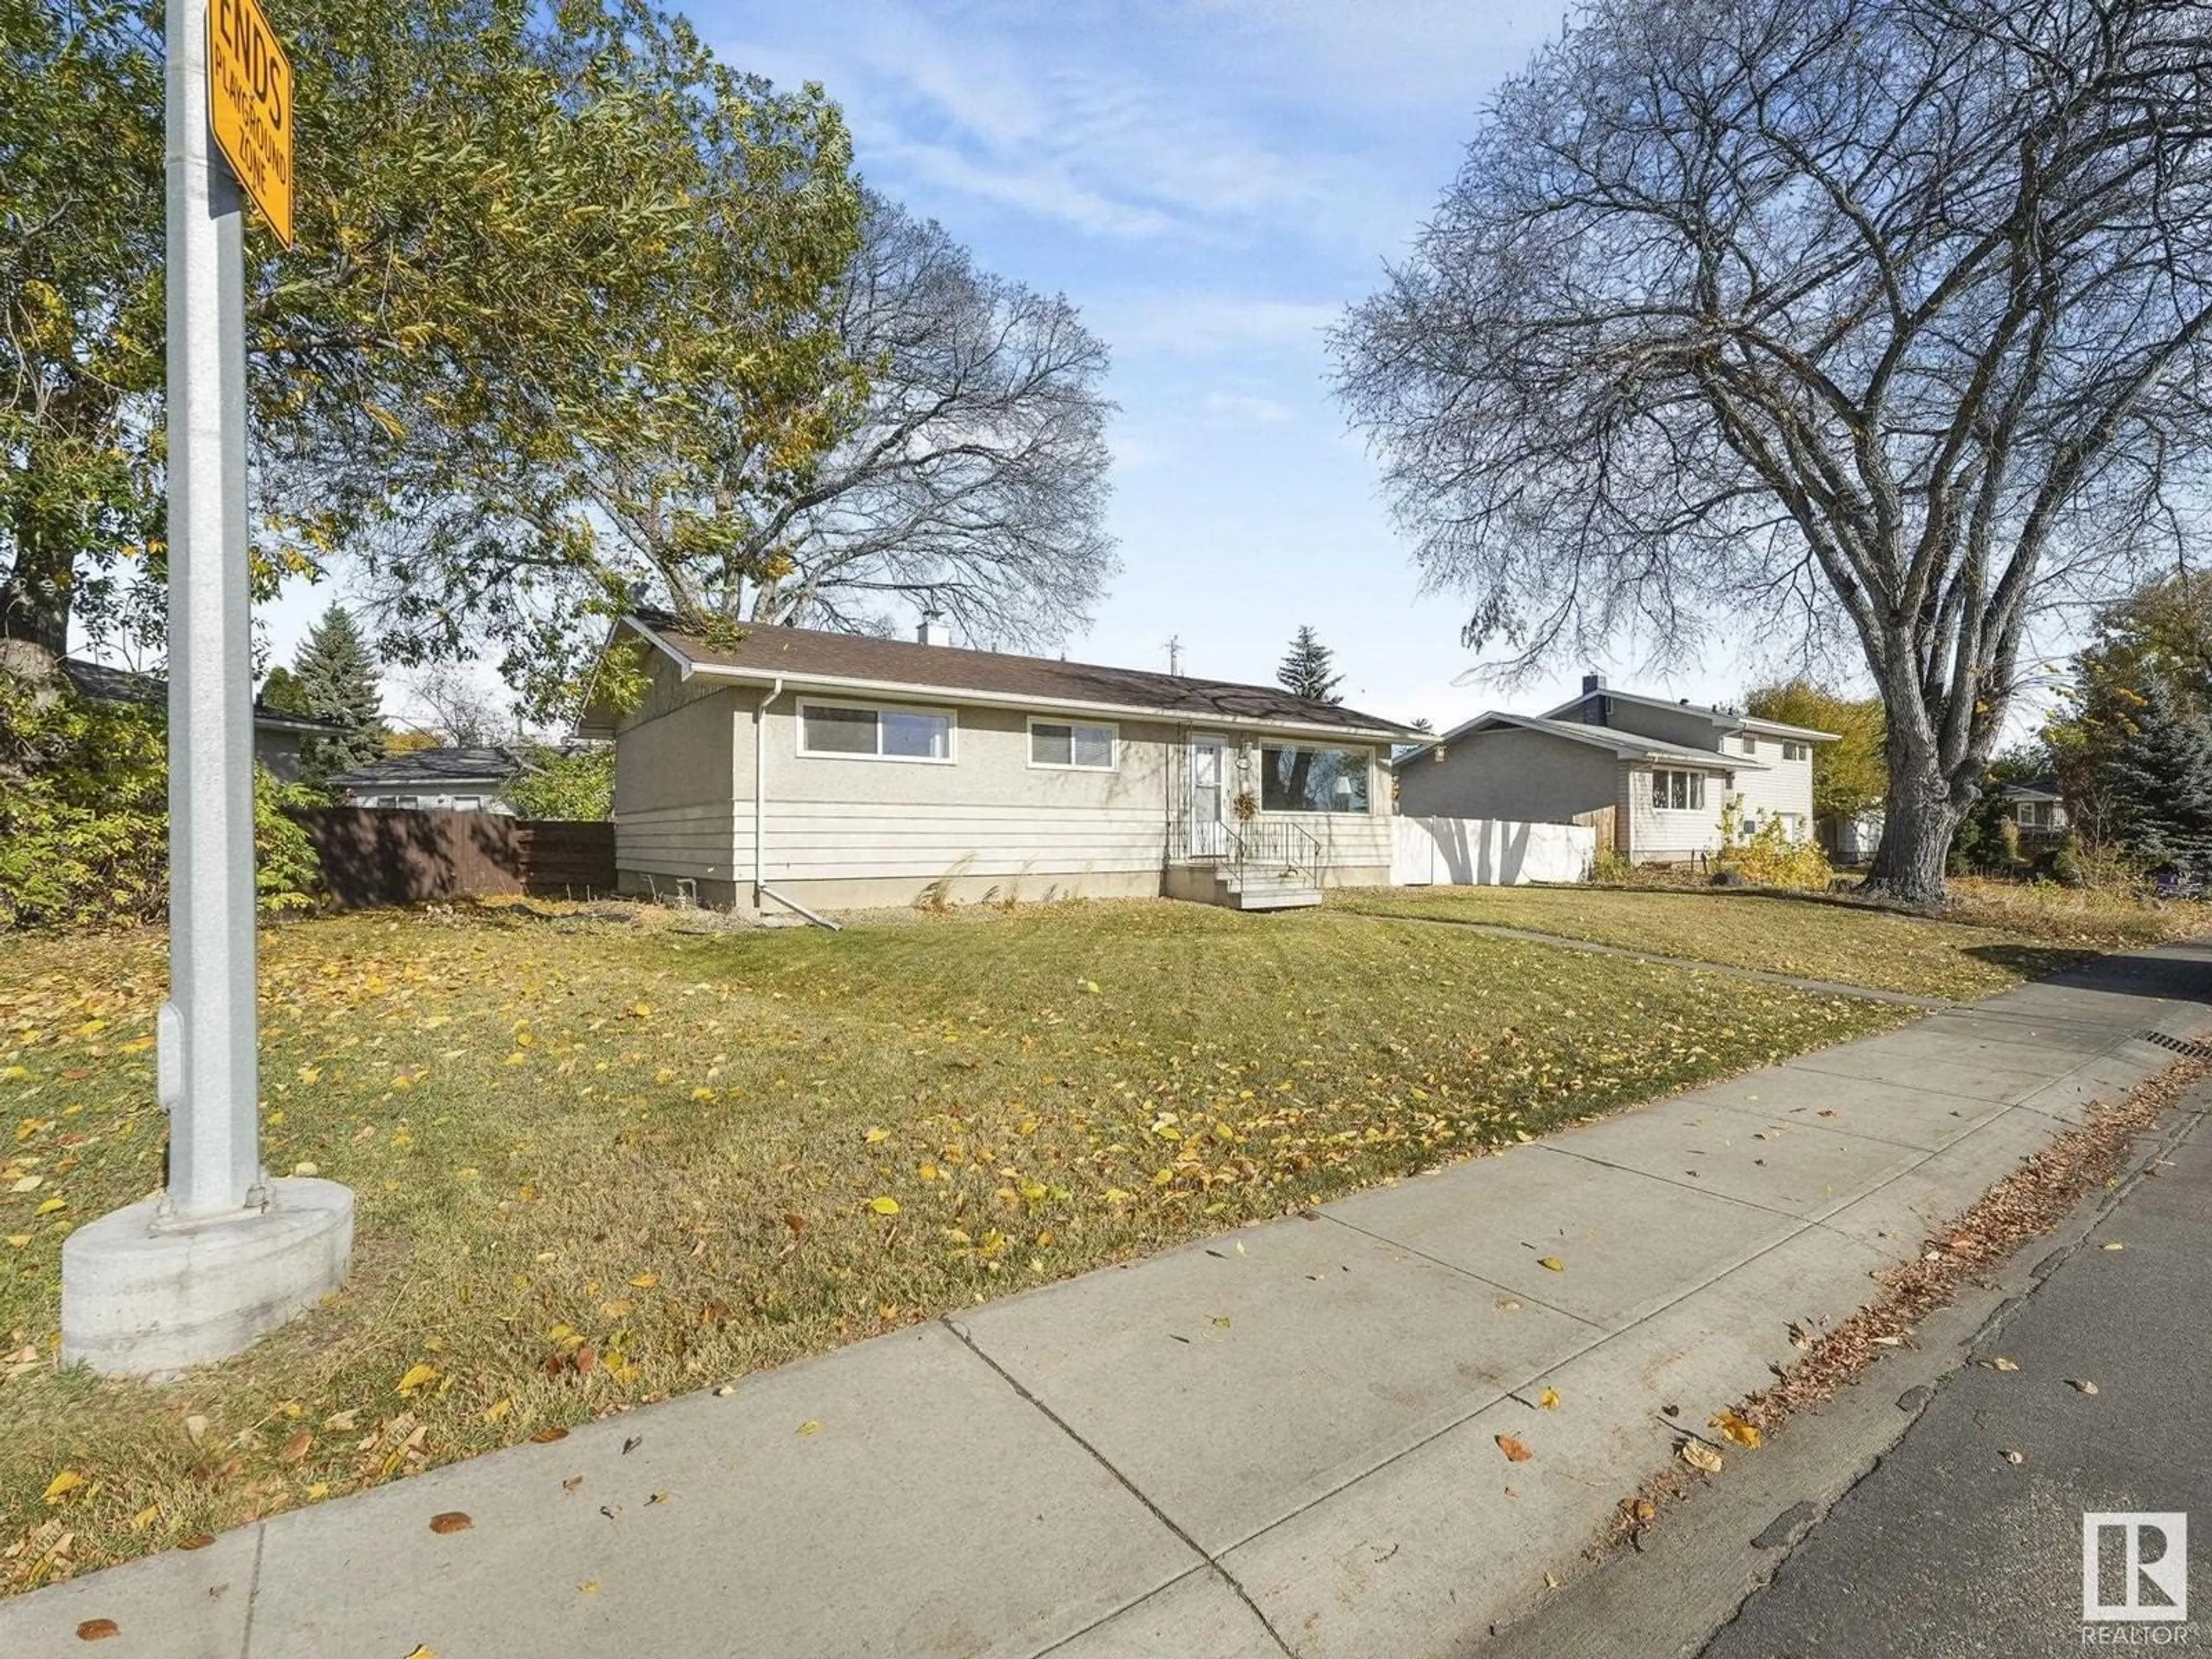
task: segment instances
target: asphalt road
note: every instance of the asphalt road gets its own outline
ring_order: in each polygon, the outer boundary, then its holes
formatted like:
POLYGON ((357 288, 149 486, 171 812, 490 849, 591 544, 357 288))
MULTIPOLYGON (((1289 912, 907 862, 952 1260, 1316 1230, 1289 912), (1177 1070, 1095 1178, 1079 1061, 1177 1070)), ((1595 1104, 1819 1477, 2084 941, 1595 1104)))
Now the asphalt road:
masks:
MULTIPOLYGON (((1976 1349, 1976 1362, 1948 1378, 1902 1441, 1838 1502, 1705 1650, 1706 1659, 1957 1659, 1989 1655, 2014 1659, 2110 1648, 2185 1652, 2212 1644, 2212 1128, 2203 1121, 1976 1349), (2196 1529, 2187 1629, 2171 1620, 2083 1623, 2083 1512, 2185 1511, 2196 1529)), ((2105 1537, 2099 1595, 2107 1603, 2122 1600, 2126 1574, 2119 1533, 2105 1537)))

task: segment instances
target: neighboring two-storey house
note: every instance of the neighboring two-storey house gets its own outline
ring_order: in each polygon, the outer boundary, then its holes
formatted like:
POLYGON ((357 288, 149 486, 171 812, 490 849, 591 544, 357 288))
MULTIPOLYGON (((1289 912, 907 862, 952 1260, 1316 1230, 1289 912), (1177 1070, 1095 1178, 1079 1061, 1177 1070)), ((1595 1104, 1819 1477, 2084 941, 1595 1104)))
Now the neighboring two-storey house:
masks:
POLYGON ((1717 851, 1723 845, 1722 811, 1733 799, 1746 830, 1778 818, 1793 839, 1812 836, 1812 744, 1833 739, 1829 733, 1704 707, 1615 690, 1591 674, 1577 696, 1540 715, 1488 712, 1398 759, 1399 811, 1407 816, 1567 823, 1613 809, 1614 852, 1638 863, 1682 862, 1717 851))

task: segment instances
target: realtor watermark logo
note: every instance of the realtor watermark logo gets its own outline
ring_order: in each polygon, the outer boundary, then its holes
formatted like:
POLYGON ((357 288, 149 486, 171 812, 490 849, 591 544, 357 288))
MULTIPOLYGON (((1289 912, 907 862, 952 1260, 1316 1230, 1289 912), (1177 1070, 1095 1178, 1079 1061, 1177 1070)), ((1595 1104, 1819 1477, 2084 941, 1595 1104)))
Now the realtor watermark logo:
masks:
POLYGON ((2181 1512, 2085 1512, 2081 1520, 2083 1645, 2185 1645, 2193 1632, 2188 1624, 2187 1516, 2181 1512))

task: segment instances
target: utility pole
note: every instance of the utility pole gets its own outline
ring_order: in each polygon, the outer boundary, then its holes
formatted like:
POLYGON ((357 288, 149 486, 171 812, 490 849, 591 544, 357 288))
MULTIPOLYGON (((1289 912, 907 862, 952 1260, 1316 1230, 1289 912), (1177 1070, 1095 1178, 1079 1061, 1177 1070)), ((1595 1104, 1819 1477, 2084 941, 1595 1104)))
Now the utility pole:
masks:
POLYGON ((352 1194, 330 1181, 267 1179, 259 1162, 242 201, 238 159, 280 234, 290 240, 291 67, 252 0, 167 0, 166 94, 170 882, 170 992, 157 1025, 157 1093, 170 1122, 166 1191, 80 1227, 64 1245, 63 1358, 108 1372, 157 1376, 236 1352, 343 1283, 350 1261, 352 1194))
POLYGON ((1169 654, 1169 672, 1171 676, 1180 677, 1182 645, 1179 635, 1171 635, 1165 646, 1169 654))

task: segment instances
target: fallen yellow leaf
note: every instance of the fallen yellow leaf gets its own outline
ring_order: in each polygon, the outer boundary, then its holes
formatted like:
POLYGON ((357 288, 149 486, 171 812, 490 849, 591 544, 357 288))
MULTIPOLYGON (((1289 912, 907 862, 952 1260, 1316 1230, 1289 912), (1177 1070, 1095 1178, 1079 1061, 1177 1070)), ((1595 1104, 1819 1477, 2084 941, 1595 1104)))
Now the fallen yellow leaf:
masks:
POLYGON ((64 1469, 57 1474, 45 1489, 44 1500, 50 1504, 58 1503, 69 1493, 84 1485, 84 1478, 75 1470, 64 1469))
POLYGON ((488 1423, 497 1423, 507 1415, 512 1407, 512 1396, 502 1398, 486 1409, 483 1414, 483 1420, 488 1423))
POLYGON ((652 1288, 657 1285, 659 1282, 657 1273, 647 1272, 631 1278, 629 1282, 634 1286, 641 1288, 652 1288))
POLYGON ((404 1395, 411 1394, 435 1379, 439 1374, 437 1368, 426 1363, 417 1363, 405 1373, 396 1387, 396 1392, 404 1395))
POLYGON ((1540 1407, 1547 1410, 1556 1410, 1559 1405, 1561 1400, 1555 1389, 1548 1386, 1542 1389, 1538 1397, 1538 1403, 1540 1407))
POLYGON ((878 1214, 886 1216, 895 1215, 900 1212, 901 1206, 896 1199, 887 1196, 878 1196, 869 1200, 869 1208, 878 1214))
POLYGON ((811 1436, 818 1432, 822 1425, 817 1420, 807 1419, 799 1425, 796 1431, 799 1436, 811 1436))
POLYGON ((1754 1425, 1731 1411, 1723 1411, 1711 1419, 1712 1425, 1724 1437, 1747 1449, 1757 1449, 1762 1444, 1762 1431, 1754 1425))
POLYGON ((1565 1264, 1560 1259, 1554 1256, 1539 1257, 1539 1265, 1550 1271, 1562 1273, 1565 1270, 1565 1264))

